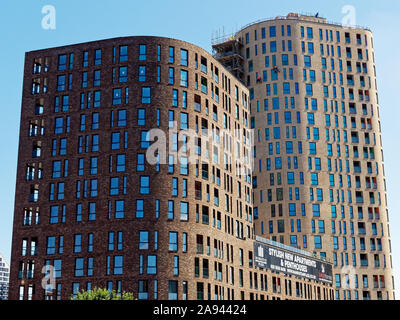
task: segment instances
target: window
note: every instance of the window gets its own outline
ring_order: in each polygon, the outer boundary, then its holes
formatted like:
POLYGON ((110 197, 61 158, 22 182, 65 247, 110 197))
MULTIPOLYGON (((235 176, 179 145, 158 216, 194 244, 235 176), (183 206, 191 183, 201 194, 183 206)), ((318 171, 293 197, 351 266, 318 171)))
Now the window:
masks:
POLYGON ((157 45, 157 61, 160 62, 161 60, 161 46, 159 45, 157 45))
POLYGON ((82 88, 87 88, 88 77, 88 73, 86 71, 82 73, 82 88))
POLYGON ((116 172, 124 172, 125 170, 125 154, 119 154, 117 155, 116 166, 116 172))
POLYGON ((188 113, 181 112, 180 115, 181 119, 180 120, 180 126, 182 130, 187 130, 188 128, 188 113))
POLYGON ((112 139, 111 144, 111 148, 112 150, 116 150, 120 149, 120 132, 114 132, 113 134, 112 132, 111 141, 112 139))
POLYGON ((184 70, 181 70, 180 73, 180 85, 184 87, 188 87, 188 71, 184 70))
POLYGON ((136 202, 136 218, 143 218, 144 216, 144 200, 141 199, 137 199, 136 202))
POLYGON ((173 220, 174 218, 174 201, 172 200, 168 200, 168 218, 169 220, 173 220))
POLYGON ((174 69, 173 67, 169 67, 168 72, 168 83, 170 84, 174 84, 174 69))
POLYGON ((169 232, 169 251, 177 251, 178 249, 178 233, 176 232, 169 232))
POLYGON ((96 51, 95 49, 94 61, 94 65, 100 65, 101 63, 101 53, 102 55, 101 49, 97 49, 96 51))
POLYGON ((174 276, 178 276, 179 274, 179 256, 174 256, 174 261, 173 272, 174 276))
POLYGON ((311 173, 311 185, 318 185, 318 174, 316 173, 311 173))
POLYGON ((296 216, 296 204, 292 203, 290 203, 289 206, 289 216, 296 216))
POLYGON ((322 247, 321 236, 314 236, 314 245, 315 249, 321 249, 322 247))
POLYGON ((119 88, 116 88, 118 89, 113 89, 113 105, 120 105, 122 103, 121 94, 121 90, 123 89, 119 88))
POLYGON ((90 196, 93 197, 97 197, 98 192, 97 187, 98 187, 98 183, 97 179, 94 179, 90 180, 90 196))
POLYGON ((173 88, 172 97, 172 106, 177 107, 178 105, 178 90, 174 89, 173 88))
POLYGON ((188 158, 186 157, 180 157, 180 174, 184 175, 188 175, 188 158))
POLYGON ((307 27, 307 38, 312 39, 313 37, 313 29, 311 27, 307 27))
POLYGON ((58 70, 61 71, 66 70, 67 59, 67 55, 65 54, 63 55, 59 55, 58 58, 58 70))
POLYGON ((64 91, 65 89, 66 76, 64 75, 58 75, 57 78, 57 91, 64 91))
POLYGON ((94 108, 96 108, 100 107, 101 101, 101 91, 95 91, 94 94, 94 100, 93 104, 94 108))
POLYGON ((54 236, 50 236, 52 237, 47 237, 47 245, 46 254, 48 255, 55 254, 56 250, 55 245, 56 247, 56 237, 54 236))
POLYGON ((90 221, 94 221, 96 217, 96 203, 92 203, 94 202, 90 203, 89 202, 88 208, 89 206, 88 219, 90 221))
POLYGON ((65 185, 64 182, 60 182, 62 183, 58 183, 57 188, 58 186, 57 195, 57 200, 64 200, 64 189, 65 185))
POLYGON ((110 180, 110 195, 118 195, 119 193, 119 178, 117 177, 111 177, 110 180))
POLYGON ((169 280, 168 285, 168 300, 177 300, 178 298, 178 281, 174 280, 169 280))
POLYGON ((174 155, 169 155, 168 158, 168 173, 173 173, 174 171, 174 155))
POLYGON ((76 258, 75 261, 75 269, 74 273, 75 277, 80 277, 84 275, 84 258, 76 258))
POLYGON ((294 177, 294 173, 292 172, 288 172, 287 174, 288 184, 294 184, 295 182, 294 177))
POLYGON ((76 253, 80 253, 82 249, 82 236, 81 234, 77 234, 75 235, 74 236, 74 245, 73 252, 76 253))
POLYGON ((149 194, 150 192, 150 186, 149 182, 150 180, 149 176, 141 176, 140 179, 140 194, 149 194))
POLYGON ((138 77, 139 82, 145 82, 146 80, 146 66, 139 66, 139 70, 138 77))
POLYGON ((119 275, 123 274, 123 256, 114 256, 114 263, 113 274, 115 275, 119 275))
POLYGON ((142 44, 140 45, 139 46, 139 60, 141 61, 145 61, 146 59, 146 52, 147 50, 146 45, 142 44))
POLYGON ((187 202, 181 202, 180 205, 180 220, 183 221, 188 221, 189 217, 189 203, 187 202))
POLYGON ((146 131, 141 131, 141 148, 147 149, 150 145, 150 134, 146 131))
POLYGON ((168 53, 169 51, 168 63, 174 63, 174 56, 175 50, 174 50, 175 48, 170 46, 169 49, 168 53))
POLYGON ((137 121, 139 126, 144 126, 145 124, 146 114, 146 110, 141 108, 139 108, 137 114, 137 121))
POLYGON ((139 231, 139 250, 148 250, 149 248, 149 232, 147 231, 139 231))
POLYGON ((161 81, 161 67, 159 66, 157 66, 157 82, 160 83, 161 81))
POLYGON ((126 126, 127 122, 127 114, 126 110, 122 109, 123 110, 118 110, 117 115, 117 125, 118 127, 122 127, 126 126))
POLYGON ((269 29, 269 36, 272 37, 276 37, 276 27, 274 26, 270 26, 269 29))
POLYGON ((306 45, 308 45, 308 53, 313 54, 314 52, 314 44, 311 42, 310 42, 306 45))
MULTIPOLYGON (((127 82, 128 75, 128 71, 126 66, 122 67, 120 67, 119 70, 119 81, 120 83, 124 83, 127 82)), ((139 69, 139 81, 141 81, 140 78, 140 66, 139 69)))
POLYGON ((312 96, 313 94, 313 88, 312 84, 306 84, 306 95, 308 95, 312 96))
POLYGON ((311 57, 309 56, 304 56, 304 66, 309 67, 311 67, 311 57))
POLYGON ((122 62, 128 61, 128 46, 124 45, 125 46, 120 46, 119 49, 119 61, 122 62))
POLYGON ((285 66, 289 64, 288 57, 288 55, 287 54, 283 54, 282 57, 282 65, 285 66))
POLYGON ((155 255, 148 255, 147 260, 147 274, 157 274, 157 256, 155 255))
POLYGON ((309 142, 309 154, 316 154, 316 143, 312 142, 309 142))
POLYGON ((150 87, 142 87, 142 96, 141 100, 142 104, 150 104, 151 102, 151 91, 150 87))
POLYGON ((172 180, 173 178, 172 183, 172 196, 174 196, 174 197, 178 196, 178 178, 173 177, 172 180))
POLYGON ((58 223, 59 217, 59 207, 57 206, 51 206, 50 209, 50 224, 54 224, 58 223))
POLYGON ((145 170, 145 155, 142 153, 138 153, 137 156, 137 162, 136 171, 141 172, 145 170))
POLYGON ((180 60, 182 61, 180 61, 182 66, 188 66, 188 51, 183 49, 181 49, 180 52, 181 55, 180 60))
POLYGON ((52 174, 52 178, 60 178, 61 176, 61 161, 53 161, 53 167, 52 174))
POLYGON ((88 56, 88 51, 84 51, 83 54, 83 67, 87 67, 88 65, 88 59, 89 61, 88 56))
POLYGON ((93 86, 100 86, 101 82, 101 70, 95 70, 93 76, 93 86))
POLYGON ((124 200, 119 200, 115 201, 115 219, 123 219, 124 217, 124 200))
POLYGON ((320 205, 318 204, 312 204, 312 208, 313 216, 315 217, 319 217, 320 215, 320 205))

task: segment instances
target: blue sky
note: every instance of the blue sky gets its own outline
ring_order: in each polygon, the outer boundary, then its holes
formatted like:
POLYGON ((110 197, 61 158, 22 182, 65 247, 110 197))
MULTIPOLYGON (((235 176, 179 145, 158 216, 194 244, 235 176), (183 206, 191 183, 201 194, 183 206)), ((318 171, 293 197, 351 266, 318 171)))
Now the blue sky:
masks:
MULTIPOLYGON (((351 5, 356 8, 356 24, 369 27, 373 30, 379 95, 388 197, 394 272, 397 276, 400 266, 400 232, 396 232, 400 227, 400 199, 397 195, 400 190, 400 168, 397 161, 400 157, 399 139, 400 135, 397 120, 400 114, 397 104, 400 80, 400 47, 396 30, 400 30, 400 2, 395 0, 329 1, 309 1, 223 0, 204 0, 200 1, 186 0, 148 0, 144 1, 128 0, 69 0, 47 1, 31 0, 2 0, 0 14, 1 51, 0 104, 2 112, 0 119, 0 136, 4 138, 0 169, 0 252, 9 260, 10 256, 17 156, 24 58, 24 52, 44 48, 121 36, 149 35, 170 37, 188 41, 210 51, 211 47, 211 36, 217 31, 231 33, 250 22, 293 12, 319 13, 330 21, 342 22, 342 6, 351 5), (41 24, 43 16, 41 8, 46 5, 53 5, 56 10, 56 30, 43 30, 41 24)), ((396 276, 396 288, 400 288, 400 278, 396 276)), ((400 298, 400 289, 395 295, 400 298)))

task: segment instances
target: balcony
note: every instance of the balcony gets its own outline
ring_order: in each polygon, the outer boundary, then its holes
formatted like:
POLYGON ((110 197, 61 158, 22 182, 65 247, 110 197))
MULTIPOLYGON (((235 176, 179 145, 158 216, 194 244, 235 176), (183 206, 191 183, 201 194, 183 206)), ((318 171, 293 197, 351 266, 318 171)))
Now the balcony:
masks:
POLYGON ((203 72, 203 73, 207 74, 207 66, 201 63, 201 67, 200 68, 201 72, 203 72))
POLYGON ((37 202, 38 200, 38 193, 32 193, 34 194, 30 194, 29 197, 29 202, 37 202))
MULTIPOLYGON (((358 234, 361 235, 365 235, 366 233, 366 229, 364 228, 358 228, 358 234)), ((365 246, 364 249, 362 250, 365 250, 365 246)))
POLYGON ((364 267, 367 267, 368 265, 368 260, 366 259, 361 259, 360 261, 360 265, 364 267))
POLYGON ((196 247, 196 253, 199 254, 203 254, 204 250, 203 244, 199 244, 199 242, 196 247))
POLYGON ((202 198, 201 194, 202 196, 201 190, 195 190, 195 199, 197 200, 201 200, 202 198))
POLYGON ((363 203, 364 203, 363 199, 364 198, 359 196, 357 197, 356 198, 356 203, 362 204, 363 203))
POLYGON ((39 74, 41 71, 41 65, 37 63, 35 63, 33 69, 33 74, 39 74))
POLYGON ((35 115, 38 115, 43 114, 44 108, 44 106, 42 105, 36 105, 35 108, 35 115))
POLYGON ((32 92, 31 92, 33 95, 41 93, 40 92, 40 84, 34 83, 32 86, 32 92))
POLYGON ((27 270, 27 279, 33 279, 34 272, 32 271, 34 270, 27 270))
POLYGON ((32 158, 37 158, 41 156, 41 148, 39 147, 35 147, 32 152, 32 158))

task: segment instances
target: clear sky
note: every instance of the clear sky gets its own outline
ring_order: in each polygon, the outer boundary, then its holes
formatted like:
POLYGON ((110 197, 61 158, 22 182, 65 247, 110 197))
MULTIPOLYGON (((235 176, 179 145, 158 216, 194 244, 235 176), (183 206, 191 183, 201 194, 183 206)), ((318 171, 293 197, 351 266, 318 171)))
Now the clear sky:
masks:
MULTIPOLYGON (((373 30, 380 106, 380 111, 387 183, 394 271, 396 279, 396 290, 400 287, 400 277, 396 275, 400 270, 400 226, 400 168, 400 127, 396 120, 400 115, 397 102, 400 91, 400 45, 398 38, 400 27, 400 1, 392 0, 333 1, 263 0, 204 0, 200 1, 188 0, 53 0, 2 0, 0 6, 0 59, 1 63, 0 84, 0 132, 3 148, 0 165, 0 251, 9 261, 10 257, 16 170, 24 56, 26 51, 121 36, 149 35, 170 37, 188 41, 211 52, 211 37, 217 32, 231 33, 249 23, 260 19, 284 15, 290 12, 318 13, 330 21, 341 22, 343 17, 342 8, 347 5, 352 5, 356 9, 356 24, 369 27, 373 30), (46 5, 53 5, 56 10, 56 30, 46 30, 42 28, 42 8, 46 5)), ((400 299, 400 290, 396 291, 396 298, 400 299)))

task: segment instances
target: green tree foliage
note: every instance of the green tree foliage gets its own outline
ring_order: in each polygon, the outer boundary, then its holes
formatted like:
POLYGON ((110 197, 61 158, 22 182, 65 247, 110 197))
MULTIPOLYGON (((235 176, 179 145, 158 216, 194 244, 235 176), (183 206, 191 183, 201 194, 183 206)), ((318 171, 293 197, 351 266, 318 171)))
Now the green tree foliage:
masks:
POLYGON ((123 292, 119 295, 115 290, 111 291, 104 289, 96 287, 89 291, 86 291, 82 290, 77 293, 76 297, 71 296, 71 300, 134 300, 133 294, 129 292, 123 292))

